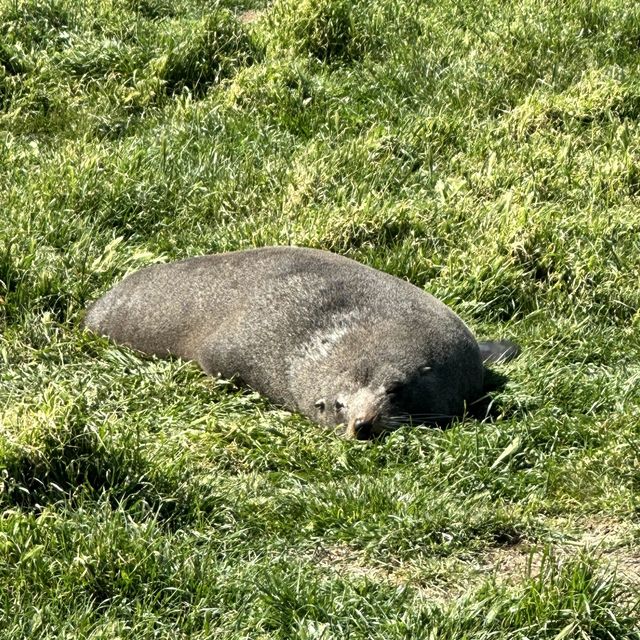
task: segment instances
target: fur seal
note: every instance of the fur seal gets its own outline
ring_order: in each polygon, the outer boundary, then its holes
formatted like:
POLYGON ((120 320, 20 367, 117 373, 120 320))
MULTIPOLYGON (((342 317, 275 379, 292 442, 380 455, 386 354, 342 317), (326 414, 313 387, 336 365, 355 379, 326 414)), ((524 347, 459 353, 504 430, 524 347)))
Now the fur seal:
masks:
POLYGON ((314 249, 281 246, 196 257, 172 263, 153 265, 132 273, 89 307, 84 322, 88 329, 144 353, 159 356, 171 355, 198 362, 206 373, 236 379, 278 403, 324 425, 345 425, 347 436, 365 439, 408 422, 442 422, 464 413, 466 404, 483 394, 484 362, 511 359, 519 349, 508 341, 478 343, 461 319, 441 301, 406 281, 335 254, 314 249))

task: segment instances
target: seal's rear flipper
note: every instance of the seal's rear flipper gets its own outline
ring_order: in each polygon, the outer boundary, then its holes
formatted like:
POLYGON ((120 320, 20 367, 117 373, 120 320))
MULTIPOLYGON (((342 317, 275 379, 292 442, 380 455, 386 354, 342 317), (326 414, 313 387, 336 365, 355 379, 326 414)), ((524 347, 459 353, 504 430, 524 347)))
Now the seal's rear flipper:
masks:
POLYGON ((491 364, 508 362, 518 356, 521 350, 518 345, 507 340, 500 341, 484 341, 478 343, 482 359, 484 364, 491 364))

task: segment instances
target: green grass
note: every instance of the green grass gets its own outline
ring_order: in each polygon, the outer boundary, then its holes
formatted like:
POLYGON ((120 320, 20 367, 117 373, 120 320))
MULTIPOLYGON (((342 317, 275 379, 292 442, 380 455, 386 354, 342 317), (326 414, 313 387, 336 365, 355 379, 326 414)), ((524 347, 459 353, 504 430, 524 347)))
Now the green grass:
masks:
POLYGON ((640 164, 640 7, 623 0, 578 0, 569 3, 372 0, 265 1, 144 0, 0 0, 0 638, 209 638, 640 639, 640 164), (499 369, 509 383, 493 396, 496 418, 482 422, 468 417, 445 430, 405 428, 376 443, 351 442, 272 405, 252 392, 207 378, 189 363, 144 359, 80 331, 83 308, 127 273, 151 262, 269 244, 297 244, 333 250, 412 281, 449 303, 481 338, 508 337, 523 345, 521 358, 499 369))

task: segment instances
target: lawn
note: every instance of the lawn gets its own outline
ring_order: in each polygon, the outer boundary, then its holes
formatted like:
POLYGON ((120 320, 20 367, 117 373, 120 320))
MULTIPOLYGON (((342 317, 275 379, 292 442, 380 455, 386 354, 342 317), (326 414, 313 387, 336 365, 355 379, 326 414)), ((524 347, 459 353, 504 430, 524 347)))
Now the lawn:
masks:
POLYGON ((440 0, 254 0, 36 0, 0 1, 0 640, 39 638, 420 639, 640 639, 640 5, 628 0, 440 0), (448 429, 404 427, 380 442, 349 441, 226 381, 206 377, 191 363, 146 358, 81 331, 84 308, 128 273, 153 262, 272 244, 294 244, 331 250, 409 280, 448 303, 481 338, 511 338, 523 347, 519 359, 495 368, 508 382, 493 394, 492 418, 456 420, 448 429))

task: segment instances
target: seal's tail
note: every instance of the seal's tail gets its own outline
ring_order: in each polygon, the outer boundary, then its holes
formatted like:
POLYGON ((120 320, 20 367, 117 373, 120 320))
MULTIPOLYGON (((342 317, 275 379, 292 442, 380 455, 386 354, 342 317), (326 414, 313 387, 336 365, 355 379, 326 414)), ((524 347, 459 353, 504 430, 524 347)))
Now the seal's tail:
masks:
POLYGON ((507 340, 499 341, 484 341, 478 343, 482 359, 484 364, 491 364, 507 362, 515 358, 519 355, 521 350, 518 345, 507 340))

